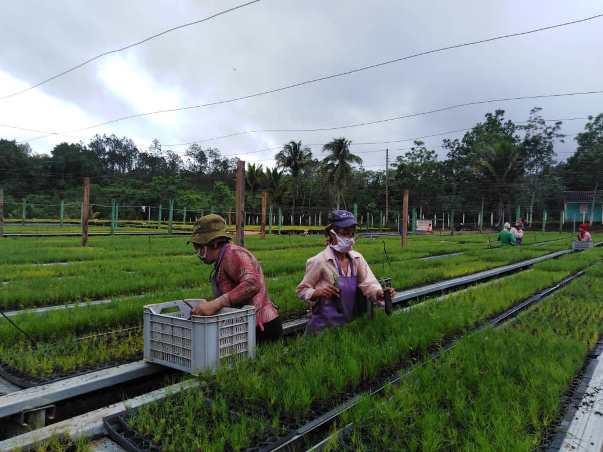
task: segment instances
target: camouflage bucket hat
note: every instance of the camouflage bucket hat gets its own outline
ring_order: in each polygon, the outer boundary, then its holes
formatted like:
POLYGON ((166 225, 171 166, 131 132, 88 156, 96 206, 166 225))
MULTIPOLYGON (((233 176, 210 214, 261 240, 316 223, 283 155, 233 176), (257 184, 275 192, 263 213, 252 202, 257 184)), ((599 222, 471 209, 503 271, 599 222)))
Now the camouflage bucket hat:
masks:
POLYGON ((208 244, 213 240, 219 238, 230 238, 227 232, 225 219, 216 214, 211 214, 202 217, 194 224, 192 236, 190 241, 199 245, 204 246, 208 244))

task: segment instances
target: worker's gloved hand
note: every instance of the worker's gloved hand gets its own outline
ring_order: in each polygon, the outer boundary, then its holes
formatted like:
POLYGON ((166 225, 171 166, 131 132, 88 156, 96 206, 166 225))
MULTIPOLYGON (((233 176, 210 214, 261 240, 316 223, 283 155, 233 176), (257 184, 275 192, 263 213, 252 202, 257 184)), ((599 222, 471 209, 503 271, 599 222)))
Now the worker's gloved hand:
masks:
POLYGON ((321 288, 315 289, 309 302, 314 302, 323 298, 327 298, 339 297, 340 289, 335 286, 331 284, 321 288))

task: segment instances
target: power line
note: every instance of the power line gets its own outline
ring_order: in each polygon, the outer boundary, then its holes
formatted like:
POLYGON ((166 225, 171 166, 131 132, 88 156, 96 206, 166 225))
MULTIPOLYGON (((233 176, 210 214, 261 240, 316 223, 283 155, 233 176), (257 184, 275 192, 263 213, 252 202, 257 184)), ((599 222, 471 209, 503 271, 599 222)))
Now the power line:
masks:
POLYGON ((522 36, 539 32, 563 27, 598 19, 603 17, 603 13, 576 20, 538 28, 525 31, 501 35, 489 38, 446 46, 396 58, 381 62, 315 78, 241 96, 222 99, 201 104, 178 107, 128 115, 88 126, 83 128, 70 131, 71 132, 77 132, 123 121, 158 114, 196 109, 236 102, 279 92, 332 79, 351 75, 356 73, 423 56, 442 52, 453 49, 460 48, 515 37, 522 36))
MULTIPOLYGON (((416 113, 406 114, 379 120, 347 124, 337 126, 306 129, 262 129, 238 132, 236 133, 207 139, 203 139, 188 143, 182 143, 177 145, 194 144, 239 135, 254 133, 273 133, 277 132, 300 133, 305 133, 331 131, 347 129, 390 122, 398 120, 413 118, 470 106, 481 105, 500 102, 506 102, 524 100, 529 100, 549 98, 568 97, 597 94, 603 94, 603 90, 592 90, 564 93, 559 93, 528 96, 522 96, 490 99, 461 103, 416 113)), ((45 138, 48 136, 42 136, 29 140, 22 141, 19 143, 29 142, 45 138)), ((572 118, 571 120, 580 118, 572 118)), ((59 132, 55 134, 61 135, 59 132)))
POLYGON ((522 96, 490 99, 461 103, 416 113, 406 114, 378 120, 353 123, 330 127, 311 128, 303 129, 261 129, 237 132, 232 134, 206 139, 198 140, 194 143, 200 143, 213 140, 247 134, 256 133, 277 133, 281 132, 294 133, 303 133, 320 132, 340 130, 379 124, 405 119, 413 118, 470 106, 480 105, 500 102, 504 102, 550 98, 579 96, 582 95, 603 94, 603 90, 592 90, 564 93, 559 93, 528 96, 522 96))
POLYGON ((106 56, 126 50, 143 44, 149 41, 174 31, 202 23, 213 19, 220 16, 259 2, 260 0, 253 0, 219 12, 207 17, 170 28, 119 48, 106 51, 92 57, 78 64, 59 73, 32 85, 24 89, 0 97, 0 100, 11 98, 29 91, 76 70, 90 63, 106 56))
MULTIPOLYGON (((411 141, 428 138, 463 132, 471 130, 473 128, 464 128, 462 129, 458 129, 410 138, 396 139, 382 141, 362 142, 352 142, 350 146, 380 144, 388 144, 411 141)), ((171 147, 192 145, 221 138, 225 138, 243 134, 248 132, 244 132, 240 133, 232 134, 216 138, 204 139, 182 143, 170 144, 162 144, 163 147, 171 147)), ((576 117, 553 119, 544 119, 545 122, 553 122, 581 120, 585 120, 589 119, 589 115, 584 117, 576 117)), ((322 146, 326 143, 311 143, 306 146, 322 146)), ((524 122, 518 122, 515 124, 527 124, 524 122)), ((251 154, 252 152, 244 153, 243 155, 251 154)), ((260 152, 262 151, 253 151, 253 153, 260 152)))

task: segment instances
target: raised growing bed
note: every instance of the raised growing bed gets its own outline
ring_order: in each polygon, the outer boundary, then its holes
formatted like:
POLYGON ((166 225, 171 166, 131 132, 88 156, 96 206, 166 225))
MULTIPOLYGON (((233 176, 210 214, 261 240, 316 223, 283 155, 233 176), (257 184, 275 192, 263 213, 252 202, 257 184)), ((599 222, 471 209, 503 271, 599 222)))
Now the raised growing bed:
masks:
POLYGON ((375 450, 412 449, 421 445, 428 448, 454 450, 482 450, 494 447, 498 450, 533 450, 545 447, 563 406, 564 395, 603 331, 600 319, 603 314, 603 265, 587 271, 587 276, 572 284, 531 311, 520 316, 514 324, 502 330, 491 331, 462 340, 451 352, 437 361, 429 363, 406 377, 399 386, 390 388, 384 398, 366 399, 340 421, 339 426, 345 432, 322 445, 324 450, 375 450))
MULTIPOLYGON (((427 355, 437 346, 475 326, 481 320, 497 313, 537 290, 559 279, 562 275, 535 271, 517 275, 484 287, 478 287, 449 297, 440 303, 433 303, 406 313, 388 318, 380 315, 374 322, 360 321, 340 329, 326 332, 317 337, 307 337, 290 344, 285 352, 277 347, 265 350, 255 362, 241 365, 232 371, 219 372, 215 378, 207 377, 210 389, 203 393, 196 391, 178 395, 168 401, 143 407, 128 417, 128 424, 152 441, 158 441, 163 450, 174 450, 178 447, 217 450, 227 446, 236 449, 252 446, 257 436, 256 427, 248 426, 246 422, 263 420, 264 425, 294 427, 336 405, 357 391, 371 387, 419 358, 427 355), (241 419, 235 421, 210 418, 208 423, 184 423, 184 428, 173 429, 177 419, 192 419, 201 414, 199 403, 209 397, 217 405, 230 409, 236 406, 241 419), (165 427, 152 426, 151 419, 165 419, 165 427)), ((269 436, 275 433, 268 428, 263 434, 269 436)))
MULTIPOLYGON (((78 372, 82 369, 96 369, 123 362, 138 359, 141 348, 141 336, 131 337, 133 347, 112 347, 101 340, 93 342, 91 348, 84 347, 74 348, 75 336, 94 335, 88 332, 91 328, 98 332, 102 332, 102 327, 113 330, 117 328, 118 318, 128 326, 137 326, 142 305, 165 300, 155 294, 155 300, 146 299, 135 299, 128 303, 120 303, 114 306, 101 306, 73 309, 68 312, 57 312, 45 317, 44 329, 40 329, 39 320, 34 316, 30 316, 27 323, 20 323, 26 331, 32 331, 36 340, 41 341, 41 347, 37 351, 15 331, 7 326, 0 333, 4 333, 4 339, 0 344, 0 362, 23 382, 24 376, 29 375, 31 382, 41 383, 55 380, 78 372), (22 351, 18 354, 12 353, 16 348, 22 351), (67 325, 72 328, 70 333, 67 325)), ((595 253, 576 256, 568 256, 563 258, 566 268, 579 268, 596 257, 595 253)), ((173 296, 174 300, 184 296, 173 296)), ((290 285, 294 286, 296 282, 290 281, 290 285)), ((293 294, 293 287, 288 288, 293 294)))

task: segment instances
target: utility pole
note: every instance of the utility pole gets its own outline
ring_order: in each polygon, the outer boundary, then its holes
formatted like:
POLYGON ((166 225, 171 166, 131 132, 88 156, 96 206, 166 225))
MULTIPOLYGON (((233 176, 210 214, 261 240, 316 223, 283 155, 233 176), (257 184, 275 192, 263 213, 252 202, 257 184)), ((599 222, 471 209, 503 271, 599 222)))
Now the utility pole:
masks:
POLYGON ((87 246, 88 236, 89 207, 90 185, 90 177, 84 177, 84 189, 83 193, 82 214, 82 247, 87 246))
POLYGON ((245 184, 245 162, 241 160, 237 160, 236 177, 236 191, 235 195, 236 213, 236 229, 235 240, 238 245, 244 246, 244 237, 245 217, 244 206, 245 184))
POLYGON ((402 232, 401 239, 401 245, 403 249, 407 246, 408 224, 408 211, 409 191, 404 189, 403 196, 403 202, 401 220, 401 228, 402 232))
POLYGON ((0 236, 1 238, 4 234, 4 192, 3 188, 0 188, 0 236))
POLYGON ((268 198, 268 194, 265 190, 261 195, 261 218, 260 233, 260 237, 265 240, 266 232, 266 215, 268 198))
POLYGON ((390 149, 386 148, 386 158, 385 181, 385 188, 386 192, 385 197, 385 221, 386 225, 388 223, 389 215, 389 178, 388 173, 389 175, 389 150, 390 149))

